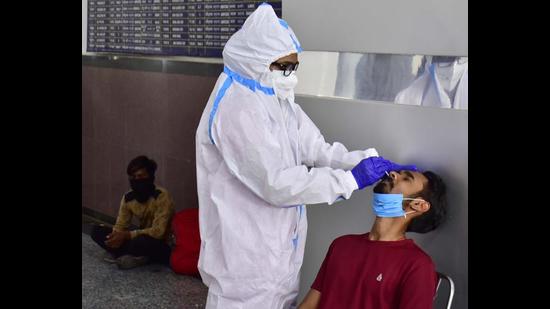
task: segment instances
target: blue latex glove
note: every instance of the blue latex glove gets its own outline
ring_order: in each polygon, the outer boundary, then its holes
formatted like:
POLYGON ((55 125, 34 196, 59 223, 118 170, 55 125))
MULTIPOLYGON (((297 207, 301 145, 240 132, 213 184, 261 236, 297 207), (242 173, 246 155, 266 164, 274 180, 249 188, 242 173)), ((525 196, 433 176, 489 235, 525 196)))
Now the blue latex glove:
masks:
POLYGON ((395 171, 406 170, 410 170, 417 171, 416 165, 400 165, 392 162, 381 157, 370 157, 365 159, 364 159, 355 166, 351 171, 358 185, 359 189, 363 189, 365 187, 373 184, 380 180, 384 176, 386 172, 395 171))

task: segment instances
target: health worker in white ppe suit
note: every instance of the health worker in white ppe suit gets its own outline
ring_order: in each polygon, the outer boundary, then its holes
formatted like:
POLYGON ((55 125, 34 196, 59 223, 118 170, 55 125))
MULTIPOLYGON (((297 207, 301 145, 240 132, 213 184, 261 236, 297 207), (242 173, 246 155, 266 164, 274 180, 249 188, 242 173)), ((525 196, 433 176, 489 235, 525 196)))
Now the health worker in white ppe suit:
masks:
POLYGON ((401 166, 378 156, 376 149, 349 152, 341 143, 328 144, 316 126, 294 100, 293 88, 298 81, 294 73, 298 63, 297 54, 302 50, 294 33, 284 20, 279 20, 270 4, 261 4, 246 20, 242 28, 231 36, 223 49, 224 71, 220 75, 205 108, 196 133, 197 182, 201 244, 198 267, 203 281, 209 288, 206 308, 275 309, 296 308, 299 283, 299 275, 304 253, 307 225, 305 204, 332 203, 339 199, 349 199, 353 191, 375 183, 389 170, 414 169, 414 166, 401 166))

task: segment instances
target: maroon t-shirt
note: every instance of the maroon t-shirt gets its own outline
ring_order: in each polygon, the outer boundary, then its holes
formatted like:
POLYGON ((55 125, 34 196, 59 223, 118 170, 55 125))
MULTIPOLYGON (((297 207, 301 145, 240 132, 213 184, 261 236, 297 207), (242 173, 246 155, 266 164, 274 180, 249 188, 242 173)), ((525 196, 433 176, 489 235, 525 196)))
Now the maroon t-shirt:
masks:
POLYGON ((368 233, 359 235, 346 235, 335 239, 331 245, 315 280, 311 287, 321 293, 319 309, 329 309, 341 308, 352 309, 356 308, 367 309, 431 309, 438 279, 432 259, 410 239, 395 241, 375 241, 369 240, 368 233))

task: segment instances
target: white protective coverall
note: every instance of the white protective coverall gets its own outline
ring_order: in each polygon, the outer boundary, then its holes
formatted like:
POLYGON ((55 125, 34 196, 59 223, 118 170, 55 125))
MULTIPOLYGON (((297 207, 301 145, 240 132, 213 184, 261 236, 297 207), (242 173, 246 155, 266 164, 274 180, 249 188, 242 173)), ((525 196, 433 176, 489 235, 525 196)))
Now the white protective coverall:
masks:
POLYGON ((241 29, 229 39, 223 51, 224 72, 220 74, 202 115, 196 134, 197 187, 198 191, 201 246, 198 266, 203 281, 209 288, 206 308, 279 309, 296 307, 299 284, 299 275, 304 253, 307 228, 305 204, 326 203, 331 204, 341 197, 347 199, 358 186, 350 170, 364 158, 378 155, 375 149, 349 152, 341 143, 328 144, 319 130, 294 100, 294 96, 281 102, 266 77, 271 63, 282 57, 302 51, 297 38, 285 21, 278 18, 270 5, 262 4, 248 17, 241 29))

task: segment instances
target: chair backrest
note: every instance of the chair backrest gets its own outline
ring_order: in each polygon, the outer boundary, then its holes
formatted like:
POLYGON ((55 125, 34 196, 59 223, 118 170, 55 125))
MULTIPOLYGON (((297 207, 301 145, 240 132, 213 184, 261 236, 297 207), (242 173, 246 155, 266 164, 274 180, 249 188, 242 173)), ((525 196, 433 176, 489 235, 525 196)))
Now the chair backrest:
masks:
POLYGON ((442 281, 442 280, 446 280, 448 282, 449 286, 449 292, 446 307, 446 309, 450 309, 454 295, 455 290, 454 283, 452 279, 452 278, 445 274, 440 272, 437 272, 438 277, 438 281, 436 289, 436 299, 439 294, 439 288, 442 281))

